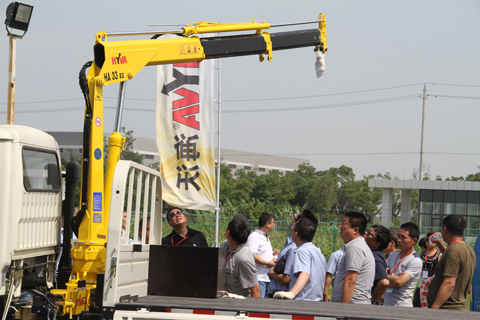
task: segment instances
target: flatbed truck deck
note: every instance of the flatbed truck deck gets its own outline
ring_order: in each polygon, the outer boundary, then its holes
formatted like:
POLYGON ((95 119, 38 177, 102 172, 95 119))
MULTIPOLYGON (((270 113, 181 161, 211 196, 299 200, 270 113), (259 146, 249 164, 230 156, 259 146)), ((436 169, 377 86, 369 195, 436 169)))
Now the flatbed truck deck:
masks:
POLYGON ((239 316, 243 314, 249 318, 298 319, 366 319, 375 320, 385 319, 389 320, 412 319, 452 320, 457 319, 467 320, 472 319, 478 320, 479 316, 475 312, 396 307, 376 305, 362 305, 327 302, 318 302, 287 300, 248 298, 244 299, 218 298, 214 299, 148 295, 133 302, 116 303, 115 308, 115 318, 123 319, 119 317, 138 318, 133 314, 149 312, 152 319, 152 313, 158 314, 164 313, 163 319, 189 319, 189 315, 207 315, 206 319, 214 319, 218 316, 239 316))

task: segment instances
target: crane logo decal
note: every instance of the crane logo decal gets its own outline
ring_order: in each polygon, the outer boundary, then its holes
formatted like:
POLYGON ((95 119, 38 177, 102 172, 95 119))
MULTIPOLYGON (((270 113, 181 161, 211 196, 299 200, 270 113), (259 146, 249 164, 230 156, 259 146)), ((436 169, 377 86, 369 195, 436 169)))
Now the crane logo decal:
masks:
POLYGON ((128 63, 127 58, 126 56, 122 56, 120 52, 118 55, 118 57, 112 57, 112 65, 122 64, 126 64, 128 63))
POLYGON ((185 75, 175 68, 176 67, 196 68, 198 71, 199 65, 198 63, 186 63, 184 64, 175 64, 174 66, 172 76, 176 79, 167 84, 163 85, 161 93, 169 96, 169 92, 174 91, 174 93, 182 97, 182 98, 173 101, 172 105, 173 121, 179 124, 182 124, 191 128, 198 130, 200 129, 200 124, 196 119, 195 115, 199 113, 199 93, 185 88, 184 85, 199 85, 199 75, 185 75))

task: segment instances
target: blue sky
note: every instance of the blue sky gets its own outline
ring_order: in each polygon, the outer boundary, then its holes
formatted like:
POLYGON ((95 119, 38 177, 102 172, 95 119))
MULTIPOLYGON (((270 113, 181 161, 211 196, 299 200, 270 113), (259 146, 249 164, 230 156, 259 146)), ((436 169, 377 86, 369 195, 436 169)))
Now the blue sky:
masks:
MULTIPOLYGON (((326 14, 328 46, 325 75, 317 80, 314 68, 315 57, 311 48, 274 52, 273 61, 260 63, 257 56, 222 59, 222 67, 222 135, 222 147, 246 151, 289 156, 307 159, 319 170, 346 165, 352 167, 359 179, 364 175, 389 172, 402 179, 408 179, 419 166, 423 83, 427 84, 425 143, 425 168, 433 177, 440 175, 444 178, 477 172, 480 161, 480 151, 478 146, 480 109, 480 73, 478 32, 480 28, 480 2, 476 1, 229 1, 182 1, 180 6, 175 1, 24 1, 34 6, 31 24, 26 36, 17 42, 16 108, 15 123, 39 128, 48 131, 82 131, 83 103, 78 83, 78 72, 85 62, 92 59, 95 34, 99 31, 133 31, 155 29, 148 24, 187 24, 199 21, 210 21, 227 23, 261 20, 274 24, 315 20, 321 11, 326 14), (295 108, 291 111, 249 112, 245 110, 295 108)), ((143 70, 127 84, 125 107, 129 109, 148 109, 152 111, 125 110, 122 125, 140 137, 155 138, 155 68, 150 67, 143 70)), ((8 59, 8 38, 5 31, 0 40, 0 73, 5 81, 0 87, 0 123, 6 123, 8 59)), ((104 88, 106 98, 104 119, 106 133, 113 129, 116 102, 118 84, 104 88)), ((0 8, 6 8, 11 1, 0 1, 0 8)), ((314 26, 298 26, 293 29, 310 28, 314 26)))

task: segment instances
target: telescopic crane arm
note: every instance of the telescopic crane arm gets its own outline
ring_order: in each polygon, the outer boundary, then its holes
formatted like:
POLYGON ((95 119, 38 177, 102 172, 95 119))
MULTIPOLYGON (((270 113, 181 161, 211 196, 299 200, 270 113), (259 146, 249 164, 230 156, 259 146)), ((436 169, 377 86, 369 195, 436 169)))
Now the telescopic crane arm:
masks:
MULTIPOLYGON (((265 54, 268 60, 272 61, 272 51, 292 49, 311 46, 317 51, 327 52, 326 23, 324 14, 318 14, 318 28, 295 31, 272 33, 266 32, 271 26, 263 21, 253 21, 246 23, 225 24, 206 22, 199 22, 183 27, 181 31, 134 33, 113 33, 101 32, 97 33, 94 48, 94 59, 86 79, 81 72, 80 81, 86 101, 83 150, 81 210, 74 220, 73 229, 78 236, 78 240, 73 240, 71 255, 73 260, 72 273, 65 289, 51 290, 57 297, 58 315, 77 315, 83 312, 101 307, 93 303, 92 294, 105 271, 106 247, 113 176, 116 165, 120 157, 125 141, 119 132, 113 132, 109 139, 109 153, 104 179, 103 131, 103 86, 115 83, 121 83, 131 79, 145 66, 194 62, 198 63, 206 59, 214 59, 258 54, 262 62, 265 54), (116 36, 146 35, 155 34, 151 39, 139 40, 109 41, 116 36), (200 38, 198 34, 240 32, 255 30, 254 34, 231 35, 200 38), (161 38, 165 34, 176 34, 180 36, 176 38, 161 38)), ((91 64, 87 63, 82 72, 91 64)))

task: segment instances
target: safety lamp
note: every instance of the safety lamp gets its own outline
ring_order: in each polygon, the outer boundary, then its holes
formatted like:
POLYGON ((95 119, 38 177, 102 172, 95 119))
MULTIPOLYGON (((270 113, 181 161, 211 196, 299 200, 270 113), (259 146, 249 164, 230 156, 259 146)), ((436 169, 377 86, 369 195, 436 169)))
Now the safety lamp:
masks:
POLYGON ((6 16, 5 25, 8 27, 24 31, 24 35, 28 28, 31 16, 33 10, 33 6, 32 6, 17 2, 11 2, 7 8, 6 12, 6 16))

